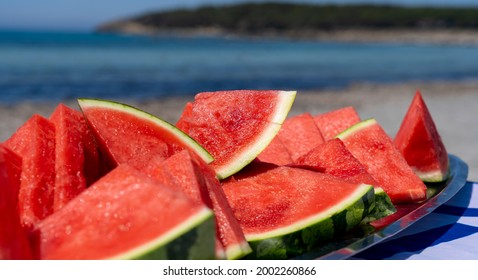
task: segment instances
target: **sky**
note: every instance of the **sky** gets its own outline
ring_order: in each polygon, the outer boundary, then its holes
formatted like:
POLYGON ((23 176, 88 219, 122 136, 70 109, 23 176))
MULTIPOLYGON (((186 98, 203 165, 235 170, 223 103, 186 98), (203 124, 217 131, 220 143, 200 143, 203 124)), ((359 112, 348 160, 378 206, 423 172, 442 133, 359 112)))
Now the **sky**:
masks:
MULTIPOLYGON (((0 0, 0 29, 49 30, 61 30, 90 31, 100 24, 112 20, 133 16, 152 11, 179 8, 192 8, 208 4, 223 5, 244 2, 265 2, 269 0, 155 0, 41 0, 0 0)), ((478 0, 275 0, 275 2, 295 2, 324 4, 325 3, 343 4, 356 3, 394 4, 411 6, 415 5, 428 6, 471 6, 478 7, 478 0)))

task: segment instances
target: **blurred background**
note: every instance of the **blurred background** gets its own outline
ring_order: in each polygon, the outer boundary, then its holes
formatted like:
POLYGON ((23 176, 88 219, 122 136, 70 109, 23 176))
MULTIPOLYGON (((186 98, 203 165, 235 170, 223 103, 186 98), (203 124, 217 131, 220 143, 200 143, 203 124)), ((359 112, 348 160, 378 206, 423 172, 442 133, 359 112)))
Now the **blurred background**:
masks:
POLYGON ((478 168, 478 153, 473 150, 478 131, 474 126, 478 91, 478 1, 470 0, 311 0, 307 1, 175 0, 158 1, 148 0, 68 0, 0 0, 0 137, 5 139, 34 112, 49 115, 53 106, 59 102, 74 103, 75 98, 88 97, 126 100, 172 122, 180 115, 184 102, 198 92, 233 89, 272 89, 299 90, 299 95, 292 114, 304 112, 319 113, 342 106, 354 106, 364 117, 376 117, 393 137, 416 90, 422 91, 449 150, 465 159, 473 169, 478 168))

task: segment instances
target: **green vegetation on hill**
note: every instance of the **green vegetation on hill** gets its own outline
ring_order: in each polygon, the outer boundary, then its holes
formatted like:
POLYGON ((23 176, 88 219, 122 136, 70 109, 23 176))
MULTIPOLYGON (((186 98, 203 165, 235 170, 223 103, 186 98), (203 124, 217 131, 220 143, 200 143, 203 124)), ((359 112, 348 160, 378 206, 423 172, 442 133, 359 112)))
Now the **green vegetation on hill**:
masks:
MULTIPOLYGON (((333 30, 351 28, 366 28, 370 29, 387 28, 449 28, 474 29, 478 27, 478 9, 470 8, 407 7, 395 6, 359 5, 320 5, 300 4, 270 3, 254 4, 250 3, 228 6, 206 6, 191 10, 183 9, 150 13, 125 21, 149 28, 163 30, 172 29, 209 27, 218 28, 229 32, 246 33, 253 34, 268 31, 333 30)), ((109 31, 122 28, 112 23, 101 26, 98 30, 109 31)))

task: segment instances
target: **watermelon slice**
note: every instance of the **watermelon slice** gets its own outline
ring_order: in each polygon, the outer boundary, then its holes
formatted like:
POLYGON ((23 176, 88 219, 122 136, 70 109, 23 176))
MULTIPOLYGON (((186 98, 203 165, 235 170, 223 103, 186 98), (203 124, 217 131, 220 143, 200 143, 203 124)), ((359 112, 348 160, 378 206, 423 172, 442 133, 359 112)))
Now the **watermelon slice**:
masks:
MULTIPOLYGON (((55 183, 53 207, 53 211, 58 210, 86 188, 86 180, 84 175, 85 157, 84 147, 82 143, 82 126, 87 124, 81 121, 83 118, 81 113, 73 110, 60 103, 50 117, 50 121, 55 125, 56 136, 55 169, 56 176, 55 183)), ((92 161, 91 164, 95 165, 98 171, 97 161, 92 161)))
POLYGON ((390 197, 386 193, 366 170, 365 166, 361 163, 348 151, 341 139, 335 138, 328 141, 316 147, 312 151, 301 157, 291 166, 295 166, 305 168, 332 175, 348 182, 357 184, 362 183, 374 186, 375 198, 375 207, 372 213, 365 218, 363 222, 368 222, 382 218, 392 214, 396 211, 395 207, 391 201, 390 197))
POLYGON ((167 186, 170 186, 177 191, 187 194, 189 198, 197 203, 206 205, 214 211, 216 222, 216 252, 217 258, 238 259, 250 253, 251 249, 246 240, 237 219, 235 218, 224 193, 214 171, 211 167, 198 157, 186 150, 174 155, 164 161, 154 161, 142 170, 150 176, 167 186))
POLYGON ((196 153, 205 161, 209 163, 213 160, 210 154, 191 138, 174 126, 152 115, 128 105, 110 101, 87 99, 78 99, 79 105, 92 129, 97 141, 100 150, 112 168, 121 163, 127 163, 140 169, 147 165, 150 161, 156 157, 165 159, 176 153, 185 149, 188 149, 196 153))
POLYGON ((403 155, 416 174, 425 182, 439 182, 444 181, 448 178, 449 170, 449 161, 447 152, 445 146, 437 129, 434 121, 420 92, 417 91, 402 122, 399 130, 394 140, 396 146, 403 155))
POLYGON ((419 177, 413 171, 401 154, 394 145, 391 139, 377 122, 374 118, 360 122, 336 136, 342 140, 346 147, 352 154, 356 158, 366 167, 366 171, 370 174, 387 193, 394 204, 405 203, 415 203, 426 199, 426 187, 419 177))
POLYGON ((329 175, 298 168, 282 166, 278 167, 266 168, 264 172, 242 178, 231 179, 223 182, 223 188, 234 212, 242 227, 246 237, 254 251, 248 256, 261 259, 282 259, 289 258, 302 254, 315 248, 325 242, 356 227, 369 213, 374 207, 374 198, 373 187, 369 185, 348 183, 329 175))
POLYGON ((42 221, 32 234, 35 238, 34 248, 40 259, 184 259, 214 259, 214 224, 213 215, 208 207, 193 202, 180 192, 174 192, 152 180, 134 168, 127 165, 120 165, 84 191, 62 208, 42 221))
POLYGON ((18 195, 20 184, 20 176, 22 161, 20 157, 5 147, 4 145, 0 144, 0 219, 1 223, 0 230, 0 260, 32 259, 31 251, 26 233, 21 225, 17 206, 18 202, 18 195))
POLYGON ((215 159, 211 164, 219 179, 223 179, 237 172, 257 157, 267 146, 277 134, 293 103, 296 95, 296 91, 282 91, 266 90, 262 91, 244 90, 231 91, 207 92, 196 94, 194 102, 187 105, 182 115, 177 123, 177 127, 184 131, 193 138, 212 154, 215 159))
POLYGON ((322 144, 325 141, 314 120, 310 113, 304 113, 288 119, 284 122, 278 134, 277 135, 288 151, 293 161, 297 160, 301 156, 307 153, 318 145, 322 144))
POLYGON ((49 120, 37 114, 35 114, 26 122, 8 139, 4 142, 5 146, 17 154, 22 157, 22 163, 21 182, 19 192, 19 211, 22 224, 28 230, 32 228, 40 221, 53 212, 53 196, 55 181, 55 127, 49 120))
MULTIPOLYGON (((91 132, 82 113, 79 111, 69 107, 61 103, 58 105, 50 116, 50 120, 55 126, 58 135, 59 134, 65 133, 63 141, 67 139, 70 134, 76 134, 75 139, 79 134, 80 141, 78 144, 82 147, 84 160, 83 172, 86 182, 86 186, 89 186, 101 177, 102 173, 100 172, 102 164, 103 164, 99 157, 98 147, 94 136, 91 132), (73 127, 67 127, 68 124, 73 127)), ((61 139, 57 134, 57 138, 57 139, 61 139)), ((57 144, 61 146, 61 143, 57 144)))
POLYGON ((335 176, 351 183, 363 183, 378 186, 378 184, 366 170, 365 166, 357 160, 345 146, 341 139, 336 138, 328 141, 316 147, 308 153, 299 158, 294 162, 293 166, 301 167, 329 174, 335 176))
POLYGON ((314 116, 314 120, 319 128, 325 140, 333 139, 337 135, 351 126, 361 121, 359 116, 354 107, 348 106, 335 110, 320 114, 314 116))

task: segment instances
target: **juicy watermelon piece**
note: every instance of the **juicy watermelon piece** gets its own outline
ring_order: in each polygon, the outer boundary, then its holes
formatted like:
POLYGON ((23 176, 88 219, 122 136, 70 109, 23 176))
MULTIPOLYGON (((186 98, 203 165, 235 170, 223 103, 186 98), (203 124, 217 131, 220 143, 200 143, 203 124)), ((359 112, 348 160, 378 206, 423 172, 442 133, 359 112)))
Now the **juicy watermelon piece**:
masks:
POLYGON ((79 99, 78 102, 96 138, 100 151, 112 168, 122 163, 127 163, 140 169, 147 165, 150 161, 156 157, 165 159, 176 153, 185 149, 188 149, 196 153, 204 160, 209 163, 213 159, 210 154, 197 143, 187 135, 172 125, 154 116, 133 107, 123 104, 111 101, 87 99, 79 99))
POLYGON ((369 185, 348 183, 329 175, 298 168, 282 166, 268 169, 263 172, 248 177, 231 179, 223 183, 223 188, 233 210, 243 229, 245 235, 254 251, 248 256, 263 259, 283 259, 292 257, 302 254, 315 248, 321 244, 356 227, 369 213, 374 207, 374 196, 373 187, 369 185))
MULTIPOLYGON (((56 172, 53 207, 53 211, 60 209, 73 198, 86 188, 86 180, 84 175, 85 157, 84 147, 82 141, 83 133, 82 135, 83 126, 87 126, 83 119, 82 114, 62 104, 59 104, 50 117, 50 121, 55 125, 56 138, 55 165, 55 174, 56 172)), ((91 163, 97 167, 97 161, 91 163)))
POLYGON ((28 229, 32 228, 40 221, 49 215, 53 212, 53 196, 55 181, 55 127, 49 120, 37 114, 35 114, 26 122, 8 139, 4 142, 5 146, 17 154, 22 157, 22 163, 21 182, 19 192, 19 200, 18 204, 21 222, 24 227, 28 229))
POLYGON ((277 136, 278 136, 290 155, 293 161, 297 160, 301 156, 307 153, 318 145, 323 144, 324 139, 311 114, 309 113, 304 113, 288 119, 284 122, 277 136))
POLYGON ((394 145, 391 139, 375 119, 368 119, 353 126, 338 135, 352 155, 360 161, 365 166, 367 171, 387 193, 394 204, 405 203, 415 203, 426 199, 426 186, 414 172, 394 145))
POLYGON ((6 148, 4 145, 0 144, 0 224, 0 260, 32 259, 31 251, 26 233, 21 225, 17 206, 18 204, 18 195, 20 184, 20 177, 22 162, 21 158, 13 152, 6 148))
POLYGON ((434 121, 420 92, 417 91, 402 122, 399 130, 394 140, 394 144, 399 150, 417 175, 425 182, 439 182, 444 181, 448 178, 449 170, 449 161, 447 152, 445 146, 437 129, 434 121))
POLYGON ((134 168, 127 165, 120 165, 84 191, 62 208, 42 221, 33 233, 36 242, 34 248, 40 259, 186 259, 214 259, 214 222, 212 212, 205 206, 193 202, 180 192, 174 192, 143 174, 134 168))
POLYGON ((177 123, 177 127, 184 131, 199 143, 212 154, 215 160, 211 164, 219 179, 223 179, 237 172, 253 160, 263 151, 276 135, 287 115, 295 99, 296 92, 266 90, 262 91, 244 90, 231 91, 207 92, 196 94, 194 102, 187 105, 182 115, 177 123))
POLYGON ((357 160, 345 146, 341 139, 336 138, 328 141, 316 147, 308 153, 297 159, 293 165, 329 174, 335 176, 351 183, 363 183, 378 186, 378 184, 366 170, 365 166, 357 160))
POLYGON ((162 183, 188 195, 189 198, 197 203, 204 204, 214 211, 216 222, 216 252, 217 258, 238 259, 250 253, 251 249, 246 240, 239 224, 237 220, 234 216, 223 190, 213 169, 202 160, 193 154, 186 150, 172 156, 164 161, 154 161, 143 170, 151 177, 162 183))
POLYGON ((314 120, 319 128, 325 140, 329 140, 335 138, 337 135, 351 126, 361 121, 360 116, 353 107, 349 106, 350 107, 345 107, 335 110, 327 112, 322 114, 318 114, 314 116, 314 120))
POLYGON ((282 142, 280 138, 276 135, 269 145, 258 155, 256 159, 262 162, 270 163, 278 165, 287 165, 293 162, 292 158, 285 146, 282 142))
POLYGON ((362 183, 374 186, 375 200, 375 207, 372 213, 365 218, 363 222, 369 222, 392 214, 396 211, 394 206, 387 194, 366 170, 365 166, 361 163, 348 151, 341 139, 335 138, 328 141, 318 146, 308 153, 297 160, 292 166, 305 168, 332 175, 348 182, 357 184, 362 183))

